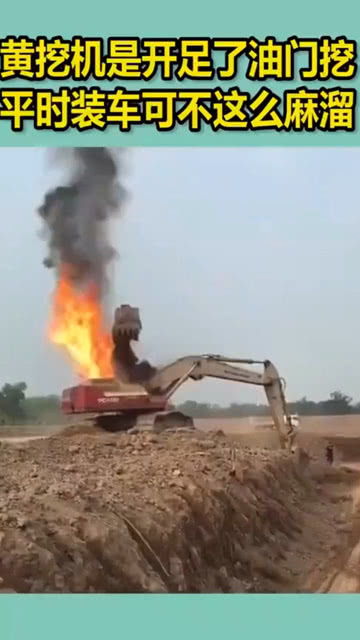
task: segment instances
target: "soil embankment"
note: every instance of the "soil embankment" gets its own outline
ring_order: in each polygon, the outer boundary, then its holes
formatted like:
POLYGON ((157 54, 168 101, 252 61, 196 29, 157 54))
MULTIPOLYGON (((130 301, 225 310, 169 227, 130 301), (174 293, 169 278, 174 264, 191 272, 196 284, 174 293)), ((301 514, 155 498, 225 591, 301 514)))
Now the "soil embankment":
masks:
POLYGON ((338 558, 354 533, 351 529, 352 489, 357 480, 357 472, 327 469, 317 458, 296 457, 271 449, 251 448, 220 433, 130 434, 106 435, 70 429, 44 440, 0 445, 0 577, 3 590, 40 593, 49 592, 298 592, 316 590, 324 575, 313 576, 313 584, 306 580, 316 566, 323 566, 326 573, 329 558, 338 558))

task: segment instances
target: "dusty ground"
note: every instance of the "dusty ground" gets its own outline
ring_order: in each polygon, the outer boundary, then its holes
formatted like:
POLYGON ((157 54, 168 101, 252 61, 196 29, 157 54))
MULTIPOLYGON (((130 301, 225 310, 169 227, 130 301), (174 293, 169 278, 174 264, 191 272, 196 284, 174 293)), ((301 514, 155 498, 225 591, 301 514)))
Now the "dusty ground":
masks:
MULTIPOLYGON (((48 430, 50 438, 22 441, 18 432, 16 441, 0 443, 0 578, 2 591, 33 592, 266 592, 360 591, 360 554, 357 546, 360 539, 360 525, 358 504, 360 481, 360 439, 336 438, 336 468, 330 469, 323 462, 324 440, 310 429, 302 434, 302 445, 310 454, 299 459, 277 451, 275 434, 220 424, 228 435, 214 433, 151 435, 93 435, 70 430, 63 434, 55 427, 48 430)), ((330 429, 333 441, 341 423, 333 419, 330 429)), ((208 422, 199 426, 207 429, 216 426, 208 422)))
MULTIPOLYGON (((301 417, 301 432, 307 435, 312 435, 315 437, 328 437, 332 435, 360 437, 360 415, 346 415, 344 416, 311 416, 301 417)), ((199 428, 206 430, 211 430, 220 428, 227 433, 240 434, 252 434, 256 429, 256 425, 265 419, 259 418, 229 418, 225 419, 199 419, 196 421, 199 428)))
MULTIPOLYGON (((330 437, 331 435, 360 437, 360 415, 348 416, 327 416, 301 417, 301 432, 308 436, 321 437, 330 437)), ((260 418, 218 418, 214 419, 198 419, 195 421, 198 428, 205 431, 212 431, 220 429, 230 435, 249 435, 251 440, 256 434, 261 436, 259 442, 264 443, 263 436, 263 430, 258 431, 256 427, 259 422, 261 423, 264 419, 260 418)), ((11 426, 0 425, 0 440, 4 438, 23 437, 33 437, 43 435, 53 435, 60 432, 64 429, 64 424, 52 424, 46 425, 41 424, 37 425, 11 426)))

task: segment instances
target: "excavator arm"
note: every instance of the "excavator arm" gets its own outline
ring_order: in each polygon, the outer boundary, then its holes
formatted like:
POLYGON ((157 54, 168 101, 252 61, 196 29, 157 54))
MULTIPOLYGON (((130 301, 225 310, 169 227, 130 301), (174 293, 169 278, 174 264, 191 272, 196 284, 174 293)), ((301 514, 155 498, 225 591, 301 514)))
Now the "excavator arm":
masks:
POLYGON ((146 383, 146 388, 150 393, 164 395, 169 399, 181 385, 190 379, 195 380, 200 380, 206 377, 229 380, 263 387, 269 404, 273 421, 279 435, 280 444, 282 448, 291 448, 295 435, 295 433, 287 410, 282 381, 275 367, 269 360, 259 361, 229 358, 216 355, 203 355, 201 356, 190 356, 179 359, 157 371, 146 383), (252 371, 242 366, 234 365, 242 365, 263 364, 263 373, 252 371))

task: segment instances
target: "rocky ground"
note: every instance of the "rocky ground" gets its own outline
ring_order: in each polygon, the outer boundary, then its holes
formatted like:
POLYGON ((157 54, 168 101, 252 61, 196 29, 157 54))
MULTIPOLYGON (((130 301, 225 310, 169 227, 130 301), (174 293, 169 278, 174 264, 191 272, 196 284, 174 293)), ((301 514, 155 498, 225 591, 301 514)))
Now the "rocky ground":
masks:
POLYGON ((339 555, 350 534, 351 488, 355 483, 356 473, 328 469, 316 457, 292 456, 276 450, 251 449, 221 433, 123 434, 105 435, 89 430, 71 428, 45 440, 0 444, 0 583, 3 591, 42 593, 55 592, 280 592, 314 590, 323 578, 320 568, 312 582, 307 579, 315 567, 325 567, 331 558, 339 555))

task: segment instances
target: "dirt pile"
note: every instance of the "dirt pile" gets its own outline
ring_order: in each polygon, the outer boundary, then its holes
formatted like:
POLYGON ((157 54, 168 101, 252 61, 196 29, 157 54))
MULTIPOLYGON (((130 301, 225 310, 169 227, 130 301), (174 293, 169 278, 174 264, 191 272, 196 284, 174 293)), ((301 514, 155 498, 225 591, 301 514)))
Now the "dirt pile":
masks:
MULTIPOLYGON (((67 437, 61 435, 20 445, 0 444, 0 577, 3 588, 23 592, 272 592, 295 590, 296 577, 308 560, 298 542, 314 510, 326 502, 322 489, 311 481, 309 466, 300 468, 296 459, 278 451, 252 450, 243 447, 220 434, 126 434, 85 436, 68 430, 67 437)), ((334 512, 324 511, 323 520, 318 526, 319 539, 308 543, 320 549, 332 542, 328 519, 333 517, 338 506, 333 503, 334 512)))

